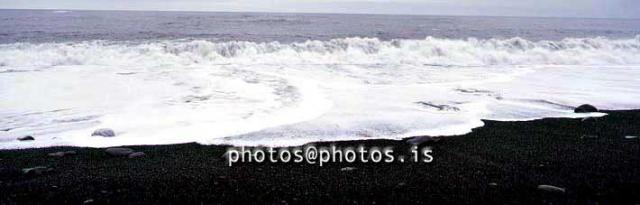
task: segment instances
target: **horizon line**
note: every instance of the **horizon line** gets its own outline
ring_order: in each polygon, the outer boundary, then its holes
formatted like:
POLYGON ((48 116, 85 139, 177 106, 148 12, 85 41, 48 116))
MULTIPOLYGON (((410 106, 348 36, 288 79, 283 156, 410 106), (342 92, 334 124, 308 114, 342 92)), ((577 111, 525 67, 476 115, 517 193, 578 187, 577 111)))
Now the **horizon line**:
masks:
POLYGON ((428 16, 451 17, 493 17, 516 18, 544 18, 567 19, 600 19, 623 20, 640 20, 640 17, 594 17, 572 16, 531 16, 523 15, 519 16, 515 15, 475 15, 453 14, 410 14, 388 13, 376 13, 358 12, 354 13, 340 12, 308 12, 300 11, 302 12, 279 11, 230 11, 208 10, 158 10, 152 9, 148 10, 140 9, 74 9, 52 8, 0 8, 0 10, 24 10, 47 11, 99 11, 132 12, 182 12, 205 13, 247 13, 270 14, 308 14, 335 15, 372 15, 395 16, 428 16))

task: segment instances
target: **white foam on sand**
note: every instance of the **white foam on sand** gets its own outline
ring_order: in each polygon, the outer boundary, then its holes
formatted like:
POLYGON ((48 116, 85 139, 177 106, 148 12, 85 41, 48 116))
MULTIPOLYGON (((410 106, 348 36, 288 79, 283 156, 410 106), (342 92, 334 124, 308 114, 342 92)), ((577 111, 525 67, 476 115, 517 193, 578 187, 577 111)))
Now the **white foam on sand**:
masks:
POLYGON ((534 42, 522 39, 454 40, 429 37, 421 40, 401 40, 383 41, 367 38, 353 38, 283 44, 276 42, 267 43, 176 40, 139 42, 109 42, 101 41, 33 44, 19 43, 0 45, 0 149, 39 147, 63 145, 100 147, 124 145, 185 143, 284 146, 319 141, 370 139, 397 139, 419 135, 445 136, 463 134, 483 124, 481 119, 506 120, 527 120, 548 117, 573 117, 600 116, 604 114, 574 114, 573 106, 589 103, 603 109, 640 109, 640 43, 640 37, 625 39, 592 38, 534 42), (91 137, 92 131, 99 128, 112 128, 118 136, 111 138, 91 137), (35 141, 17 141, 16 137, 33 134, 35 141))

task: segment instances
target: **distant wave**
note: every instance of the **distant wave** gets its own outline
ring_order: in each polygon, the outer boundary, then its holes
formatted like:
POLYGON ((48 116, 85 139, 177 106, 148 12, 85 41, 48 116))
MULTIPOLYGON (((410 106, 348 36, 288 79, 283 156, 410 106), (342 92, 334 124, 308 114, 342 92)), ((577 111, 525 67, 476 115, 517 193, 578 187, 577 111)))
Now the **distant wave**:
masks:
POLYGON ((202 40, 175 40, 144 42, 127 42, 93 41, 70 43, 16 43, 0 45, 0 66, 42 66, 95 64, 100 65, 163 64, 213 64, 236 63, 263 64, 394 64, 482 66, 487 65, 617 65, 640 64, 640 36, 628 39, 610 39, 602 37, 592 38, 568 38, 558 41, 531 41, 521 38, 499 39, 446 39, 430 37, 419 40, 411 40, 401 39, 385 41, 374 38, 348 38, 325 41, 311 41, 292 43, 267 42, 263 43, 240 41, 218 42, 202 40))

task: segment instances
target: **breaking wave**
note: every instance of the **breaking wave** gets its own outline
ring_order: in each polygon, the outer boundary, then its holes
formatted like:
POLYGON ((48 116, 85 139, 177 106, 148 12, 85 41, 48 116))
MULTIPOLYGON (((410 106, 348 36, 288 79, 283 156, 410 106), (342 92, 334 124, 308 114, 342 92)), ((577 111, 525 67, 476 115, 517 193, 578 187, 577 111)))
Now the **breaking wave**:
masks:
POLYGON ((44 43, 40 44, 16 43, 0 45, 0 66, 44 66, 69 65, 94 65, 205 64, 227 64, 231 63, 252 64, 400 64, 478 66, 493 65, 617 65, 640 64, 640 36, 628 39, 610 39, 602 37, 592 38, 568 38, 558 41, 531 41, 521 38, 499 39, 445 39, 430 37, 419 40, 411 40, 403 39, 384 41, 374 38, 348 38, 325 41, 312 40, 303 42, 292 43, 266 42, 262 43, 242 41, 218 42, 202 40, 175 40, 144 42, 127 42, 93 41, 65 43, 44 43))

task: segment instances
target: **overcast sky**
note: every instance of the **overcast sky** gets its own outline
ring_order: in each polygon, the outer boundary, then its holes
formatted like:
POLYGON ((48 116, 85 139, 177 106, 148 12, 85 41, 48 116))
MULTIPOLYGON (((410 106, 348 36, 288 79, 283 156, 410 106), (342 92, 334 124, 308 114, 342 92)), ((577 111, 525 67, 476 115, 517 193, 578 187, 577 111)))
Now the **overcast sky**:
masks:
POLYGON ((478 15, 501 16, 548 16, 571 17, 622 18, 640 18, 640 0, 0 0, 0 8, 39 9, 79 9, 102 10, 169 10, 192 11, 245 11, 268 12, 302 12, 325 13, 366 13, 389 14, 419 14, 442 15, 478 15))

